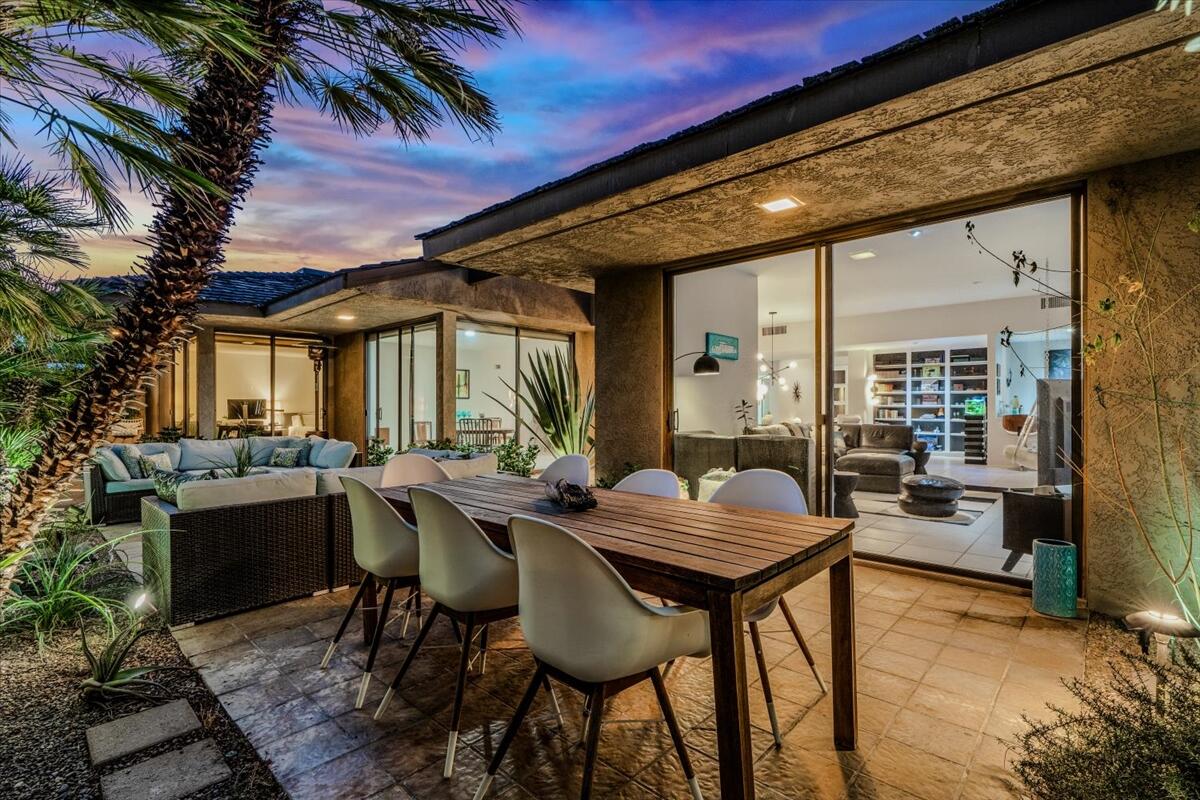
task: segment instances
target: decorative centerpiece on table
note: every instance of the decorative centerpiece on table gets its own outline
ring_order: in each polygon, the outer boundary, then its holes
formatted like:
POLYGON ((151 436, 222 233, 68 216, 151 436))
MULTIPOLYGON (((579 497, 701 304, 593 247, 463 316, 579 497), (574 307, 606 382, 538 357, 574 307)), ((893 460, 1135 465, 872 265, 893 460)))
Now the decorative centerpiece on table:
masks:
POLYGON ((586 487, 570 483, 567 479, 563 478, 555 482, 546 484, 545 493, 548 498, 566 511, 580 511, 590 509, 597 506, 596 496, 586 487))

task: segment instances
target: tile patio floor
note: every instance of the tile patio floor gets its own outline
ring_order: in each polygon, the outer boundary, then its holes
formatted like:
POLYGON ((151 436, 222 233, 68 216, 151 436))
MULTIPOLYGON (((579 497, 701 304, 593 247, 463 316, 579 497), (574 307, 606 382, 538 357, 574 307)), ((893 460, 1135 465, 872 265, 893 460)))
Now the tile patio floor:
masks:
MULTIPOLYGON (((765 798, 975 800, 1008 797, 1005 741, 1019 729, 1022 711, 1036 716, 1047 702, 1071 703, 1058 678, 1083 674, 1085 621, 1056 621, 1033 614, 1026 597, 856 566, 860 748, 851 754, 836 751, 832 742, 831 699, 820 694, 780 616, 764 623, 765 649, 784 738, 783 750, 773 749, 762 693, 750 688, 758 796, 765 798)), ((294 798, 470 798, 533 668, 516 623, 494 626, 486 675, 473 675, 468 684, 456 772, 450 781, 441 777, 457 655, 448 626, 439 623, 430 641, 443 647, 422 652, 384 719, 375 723, 371 715, 406 650, 395 622, 389 626, 365 709, 352 709, 365 650, 356 621, 327 672, 317 666, 353 592, 343 590, 176 631, 180 644, 294 798)), ((611 701, 602 738, 594 795, 632 800, 688 797, 687 788, 647 684, 611 701)), ((583 750, 578 745, 581 703, 570 689, 559 687, 568 729, 560 730, 544 693, 515 741, 489 798, 572 798, 577 796, 583 750)), ((666 680, 707 799, 718 797, 709 661, 685 659, 666 680)), ((818 577, 792 591, 788 598, 826 676, 831 672, 827 580, 818 577)))

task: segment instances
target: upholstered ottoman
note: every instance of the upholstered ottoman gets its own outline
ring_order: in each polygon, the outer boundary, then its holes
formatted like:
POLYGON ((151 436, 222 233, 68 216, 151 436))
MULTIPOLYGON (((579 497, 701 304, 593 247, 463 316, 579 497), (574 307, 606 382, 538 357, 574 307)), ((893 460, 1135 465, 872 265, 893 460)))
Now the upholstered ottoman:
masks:
POLYGON ((857 489, 863 491, 899 494, 902 479, 914 473, 915 463, 913 458, 905 454, 876 450, 860 449, 849 452, 836 460, 835 469, 839 471, 859 473, 857 489))
POLYGON ((957 501, 964 494, 965 488, 964 484, 956 479, 934 475, 909 475, 902 480, 902 491, 898 500, 899 507, 907 513, 929 517, 951 517, 958 511, 957 501))

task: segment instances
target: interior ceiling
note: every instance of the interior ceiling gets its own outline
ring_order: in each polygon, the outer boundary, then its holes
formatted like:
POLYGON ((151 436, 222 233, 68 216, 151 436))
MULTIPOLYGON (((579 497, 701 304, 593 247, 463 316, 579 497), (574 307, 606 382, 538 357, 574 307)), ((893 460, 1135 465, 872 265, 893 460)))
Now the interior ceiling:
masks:
MULTIPOLYGON (((963 218, 834 245, 834 296, 836 315, 843 317, 1028 296, 1036 290, 1028 279, 1015 287, 1007 270, 995 260, 981 253, 966 238, 963 218), (854 260, 848 256, 869 251, 877 254, 872 259, 854 260)), ((1060 269, 1070 266, 1070 199, 1064 198, 968 217, 976 224, 976 234, 988 248, 1004 258, 1019 249, 1041 266, 1060 269)), ((779 323, 806 321, 813 319, 814 254, 809 250, 745 262, 732 268, 757 276, 760 324, 768 324, 770 311, 776 311, 779 323)), ((1070 291, 1068 274, 1042 271, 1041 279, 1062 292, 1070 291)))
POLYGON ((1200 15, 1152 13, 871 108, 444 254, 440 257, 469 266, 589 290, 595 277, 607 271, 664 264, 807 236, 818 232, 994 194, 1076 178, 1101 169, 1200 147, 1200 93, 1194 90, 1200 56, 1184 52, 1183 40, 1200 30, 1200 15), (768 214, 755 204, 789 193, 807 204, 791 212, 768 214))

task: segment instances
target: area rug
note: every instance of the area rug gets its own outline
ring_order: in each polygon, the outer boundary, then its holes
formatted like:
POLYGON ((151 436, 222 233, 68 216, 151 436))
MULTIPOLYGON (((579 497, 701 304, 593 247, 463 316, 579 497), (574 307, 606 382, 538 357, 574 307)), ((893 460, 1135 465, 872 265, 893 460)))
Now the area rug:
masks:
POLYGON ((960 498, 958 510, 955 515, 948 517, 930 517, 908 513, 900 508, 894 497, 885 495, 875 495, 885 499, 861 498, 855 492, 855 503, 860 513, 866 513, 958 525, 971 525, 996 502, 997 498, 969 492, 960 498))

